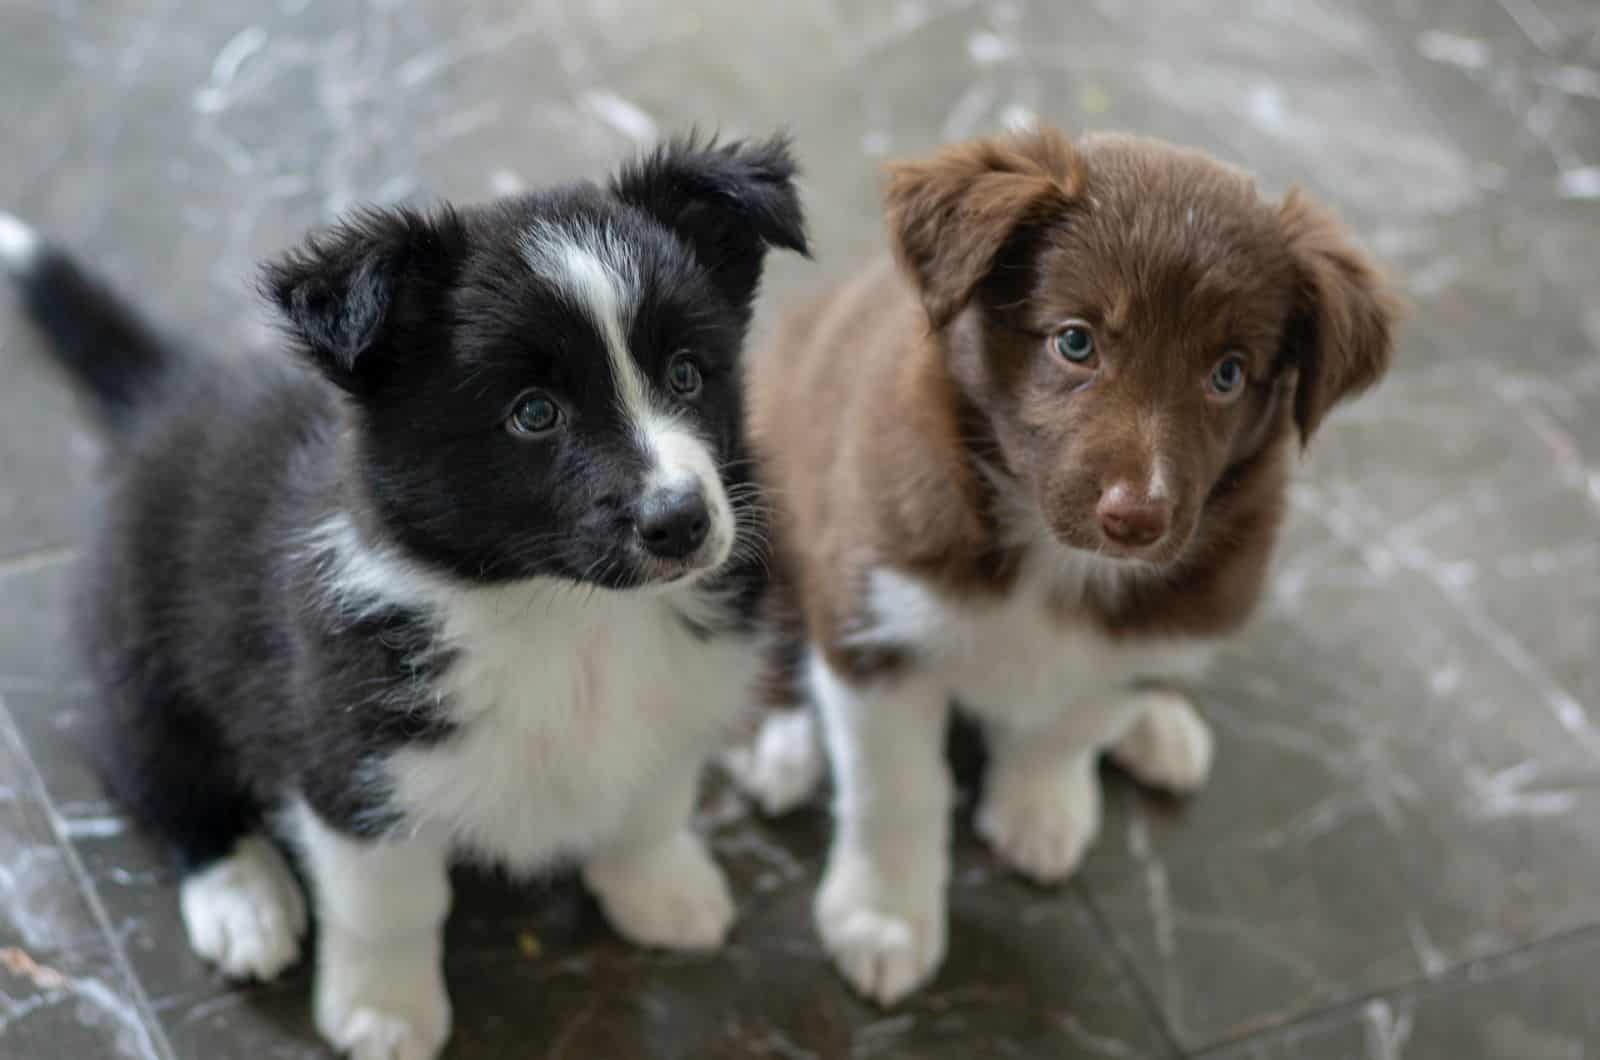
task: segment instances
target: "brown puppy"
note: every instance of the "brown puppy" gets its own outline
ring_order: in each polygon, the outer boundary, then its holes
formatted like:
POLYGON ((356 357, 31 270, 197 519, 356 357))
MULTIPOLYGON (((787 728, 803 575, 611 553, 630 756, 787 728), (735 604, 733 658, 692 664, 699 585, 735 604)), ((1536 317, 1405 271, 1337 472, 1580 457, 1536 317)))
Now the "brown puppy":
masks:
MULTIPOLYGON (((931 976, 943 955, 951 784, 940 752, 951 699, 981 721, 992 757, 977 827, 1009 864, 1043 882, 1073 871, 1100 822, 1095 758, 1107 750, 1144 782, 1183 792, 1200 786, 1210 766, 1211 733, 1175 685, 1198 671, 1214 642, 1248 617, 1263 586, 1293 458, 1333 405, 1376 382, 1388 365, 1396 301, 1332 215, 1294 191, 1278 204, 1262 200, 1248 176, 1196 152, 1122 135, 1069 140, 1049 130, 969 142, 891 169, 886 208, 896 264, 881 263, 794 318, 751 365, 753 438, 778 512, 774 529, 795 623, 791 701, 816 703, 835 777, 837 831, 814 913, 827 950, 856 989, 889 1004, 931 976)), ((734 771, 774 811, 799 800, 822 771, 812 715, 775 714, 734 771)))

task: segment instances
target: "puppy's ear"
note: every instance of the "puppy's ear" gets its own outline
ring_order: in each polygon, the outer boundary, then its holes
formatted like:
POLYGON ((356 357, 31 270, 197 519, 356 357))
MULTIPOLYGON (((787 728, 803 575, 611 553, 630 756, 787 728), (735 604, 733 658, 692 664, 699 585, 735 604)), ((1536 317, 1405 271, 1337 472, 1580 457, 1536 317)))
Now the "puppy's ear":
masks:
POLYGON ((1354 244, 1353 239, 1331 212, 1312 201, 1298 189, 1291 189, 1280 208, 1280 219, 1297 271, 1296 305, 1287 328, 1289 362, 1297 372, 1294 413, 1303 443, 1307 443, 1332 406, 1354 397, 1381 379, 1391 360, 1393 331, 1403 310, 1399 296, 1388 287, 1377 265, 1354 244))
POLYGON ((443 299, 465 246, 465 233, 459 217, 446 207, 428 216, 408 208, 366 208, 325 230, 311 234, 303 244, 262 268, 261 292, 280 310, 292 335, 300 342, 309 360, 339 387, 356 394, 367 393, 411 343, 421 339, 421 329, 437 324, 443 299))
POLYGON ((1080 193, 1085 179, 1082 162, 1068 140, 1056 130, 1040 129, 973 141, 944 149, 927 160, 891 164, 886 195, 887 222, 890 239, 902 268, 917 285, 933 328, 943 328, 968 303, 1012 234, 1025 224, 1046 222, 1060 215, 1080 193))
POLYGON ((794 181, 797 170, 786 135, 778 134, 761 143, 740 141, 718 144, 714 138, 701 142, 692 134, 669 142, 621 170, 610 185, 613 195, 655 217, 689 244, 718 287, 737 306, 747 309, 756 292, 767 247, 778 247, 809 255, 804 216, 794 181))

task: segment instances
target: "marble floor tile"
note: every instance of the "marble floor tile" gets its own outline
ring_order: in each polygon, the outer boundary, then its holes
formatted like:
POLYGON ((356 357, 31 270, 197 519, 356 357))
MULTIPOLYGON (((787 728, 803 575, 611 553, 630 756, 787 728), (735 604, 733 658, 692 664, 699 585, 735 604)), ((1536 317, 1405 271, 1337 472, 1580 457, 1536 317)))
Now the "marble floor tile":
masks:
MULTIPOLYGON (((86 256, 178 335, 219 355, 272 354, 277 338, 251 293, 258 261, 355 202, 482 197, 605 172, 618 157, 692 124, 740 135, 788 126, 801 154, 817 259, 775 261, 756 325, 881 247, 880 166, 891 157, 1036 116, 1073 128, 1126 128, 1211 149, 1255 171, 1269 193, 1298 182, 1333 203, 1391 267, 1412 303, 1389 381, 1330 422, 1306 454, 1266 607, 1195 694, 1217 727, 1221 750, 1212 787, 1188 804, 1147 796, 1108 768, 1108 824, 1079 881, 1048 893, 1003 873, 961 824, 950 963, 925 996, 890 1013, 859 1004, 831 976, 809 926, 809 898, 828 834, 822 811, 767 823, 709 784, 701 821, 732 870, 744 913, 729 952, 716 961, 641 954, 622 946, 570 879, 523 884, 460 873, 448 965, 458 1022, 449 1057, 1128 1058, 1463 1060, 1584 1056, 1600 1038, 1586 1001, 1600 920, 1600 96, 1600 9, 1590 0, 1296 0, 1238 5, 1214 0, 818 0, 806 3, 363 0, 11 0, 0 14, 0 209, 21 214, 86 256)), ((169 865, 106 798, 84 757, 91 703, 67 622, 72 562, 85 544, 98 442, 92 422, 43 358, 8 297, 0 295, 0 1058, 244 1060, 327 1056, 309 1029, 306 965, 272 986, 230 987, 186 950, 169 865)))
POLYGON ((1508 957, 1477 962, 1436 985, 1367 1000, 1243 1044, 1203 1054, 1204 1060, 1347 1060, 1354 1057, 1439 1058, 1443 1060, 1560 1060, 1590 1056, 1600 1038, 1600 1013, 1593 1004, 1592 972, 1600 958, 1600 940, 1589 930, 1574 938, 1508 957))

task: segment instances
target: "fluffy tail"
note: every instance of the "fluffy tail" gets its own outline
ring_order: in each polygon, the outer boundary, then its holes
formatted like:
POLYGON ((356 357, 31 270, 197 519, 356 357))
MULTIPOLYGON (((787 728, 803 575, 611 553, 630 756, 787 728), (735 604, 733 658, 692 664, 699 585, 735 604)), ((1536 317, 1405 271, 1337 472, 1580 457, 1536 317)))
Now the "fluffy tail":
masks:
POLYGON ((117 295, 63 252, 42 239, 35 230, 10 214, 0 212, 0 271, 9 275, 17 285, 26 314, 49 340, 56 358, 77 382, 94 397, 104 417, 114 426, 123 422, 171 359, 170 349, 117 295))

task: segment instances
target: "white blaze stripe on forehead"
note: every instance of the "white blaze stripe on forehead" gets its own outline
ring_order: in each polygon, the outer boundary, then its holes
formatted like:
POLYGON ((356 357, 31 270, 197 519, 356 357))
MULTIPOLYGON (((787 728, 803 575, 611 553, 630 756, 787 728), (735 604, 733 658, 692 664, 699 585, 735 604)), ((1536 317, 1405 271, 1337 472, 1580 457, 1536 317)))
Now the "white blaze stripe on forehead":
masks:
POLYGON ((1172 500, 1172 488, 1165 461, 1158 453, 1153 461, 1151 477, 1148 488, 1149 495, 1152 499, 1165 500, 1172 500))
POLYGON ((645 487, 683 489, 697 483, 710 509, 713 527, 709 538, 725 552, 731 547, 735 531, 734 518, 710 446, 697 433, 669 413, 652 405, 650 384, 631 354, 626 334, 639 298, 640 272, 625 243, 608 230, 588 225, 565 227, 541 221, 530 228, 522 240, 523 258, 533 271, 550 279, 560 291, 586 313, 602 338, 610 363, 619 405, 652 463, 645 487))
POLYGON ((586 225, 567 229, 543 221, 532 226, 521 241, 524 258, 532 270, 554 282, 562 292, 588 315, 603 341, 610 362, 619 405, 630 422, 642 432, 651 412, 648 384, 631 355, 626 336, 638 298, 639 271, 625 244, 609 230, 586 225))

